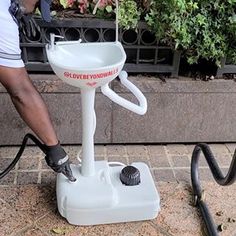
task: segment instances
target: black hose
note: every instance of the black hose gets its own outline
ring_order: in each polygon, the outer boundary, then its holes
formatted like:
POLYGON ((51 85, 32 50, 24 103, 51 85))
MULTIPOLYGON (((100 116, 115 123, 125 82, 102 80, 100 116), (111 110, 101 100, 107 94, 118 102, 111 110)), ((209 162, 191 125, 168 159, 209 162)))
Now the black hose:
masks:
POLYGON ((218 235, 217 228, 210 213, 206 203, 204 201, 203 191, 202 190, 199 179, 198 164, 199 159, 201 151, 202 151, 207 162, 210 168, 212 174, 214 178, 219 185, 224 186, 229 185, 234 183, 236 179, 236 150, 235 152, 230 166, 227 174, 224 178, 224 176, 219 167, 215 158, 208 145, 204 143, 201 143, 196 145, 194 149, 192 154, 191 167, 191 178, 195 203, 200 209, 200 211, 206 226, 208 235, 211 236, 216 236, 218 235))
POLYGON ((1 179, 9 173, 15 166, 19 160, 23 153, 27 144, 28 139, 31 139, 45 154, 45 149, 44 144, 43 144, 33 135, 29 133, 24 136, 24 137, 21 145, 19 150, 14 159, 6 169, 2 172, 0 172, 0 179, 1 179))

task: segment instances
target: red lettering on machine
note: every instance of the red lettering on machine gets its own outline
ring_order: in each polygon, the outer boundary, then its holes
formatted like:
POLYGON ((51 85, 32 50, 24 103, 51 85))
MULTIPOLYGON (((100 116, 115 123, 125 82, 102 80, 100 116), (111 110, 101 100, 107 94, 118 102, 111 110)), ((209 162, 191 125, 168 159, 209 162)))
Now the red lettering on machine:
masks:
POLYGON ((117 73, 118 73, 118 68, 115 68, 115 69, 108 71, 99 73, 91 74, 74 73, 69 72, 65 71, 64 74, 65 77, 70 79, 87 80, 96 79, 100 79, 108 77, 113 75, 117 73))

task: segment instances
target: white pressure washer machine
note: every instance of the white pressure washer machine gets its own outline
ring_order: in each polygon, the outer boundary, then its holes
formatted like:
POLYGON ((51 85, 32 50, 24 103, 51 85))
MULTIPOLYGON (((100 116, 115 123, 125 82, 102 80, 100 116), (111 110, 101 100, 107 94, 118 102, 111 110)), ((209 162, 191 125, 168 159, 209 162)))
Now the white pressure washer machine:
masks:
MULTIPOLYGON (((141 115, 145 114, 147 109, 147 103, 146 99, 139 89, 127 79, 128 75, 125 71, 122 71, 126 58, 125 52, 121 44, 118 40, 118 14, 116 14, 116 42, 106 42, 84 43, 80 40, 76 41, 59 41, 55 42, 55 38, 63 36, 51 34, 50 37, 51 41, 46 47, 47 56, 50 64, 57 76, 65 82, 81 89, 82 111, 82 162, 76 165, 71 165, 72 172, 77 181, 71 182, 62 174, 58 174, 56 187, 58 208, 61 215, 67 219, 69 223, 77 225, 91 225, 133 221, 146 220, 155 218, 160 210, 160 198, 154 183, 152 176, 148 167, 145 163, 139 162, 135 162, 128 166, 118 162, 94 161, 94 134, 96 126, 96 117, 94 109, 95 89, 101 87, 102 93, 116 103, 131 111, 141 115), (121 83, 132 92, 139 101, 139 105, 132 103, 116 94, 108 84, 118 76, 121 83)), ((116 0, 116 13, 118 12, 118 1, 116 0)))
MULTIPOLYGON (((147 109, 147 103, 145 98, 138 88, 127 79, 128 76, 126 72, 122 70, 126 59, 126 55, 120 42, 118 42, 118 14, 116 14, 116 42, 94 43, 81 43, 81 40, 75 41, 67 41, 55 42, 56 37, 62 38, 62 36, 51 34, 50 43, 46 47, 47 55, 50 63, 53 69, 60 79, 73 86, 81 87, 83 133, 82 138, 82 160, 77 156, 80 163, 71 166, 75 179, 70 176, 70 180, 62 174, 58 174, 57 179, 57 198, 58 208, 61 215, 67 219, 69 223, 77 225, 92 225, 154 219, 160 210, 160 198, 151 175, 149 168, 146 164, 139 162, 135 162, 128 166, 118 162, 94 161, 94 142, 93 138, 96 126, 96 117, 94 109, 95 92, 96 88, 101 87, 102 93, 118 104, 129 110, 141 115, 145 114, 147 109), (108 83, 114 79, 118 76, 122 84, 132 92, 139 101, 139 105, 134 104, 119 96, 109 88, 108 83)), ((218 231, 223 229, 216 225, 210 212, 204 197, 206 192, 202 189, 199 177, 199 164, 200 154, 202 153, 208 164, 215 181, 222 186, 227 186, 233 184, 236 180, 236 150, 235 152, 228 171, 225 175, 221 170, 209 146, 205 143, 198 143, 193 150, 191 162, 191 180, 192 184, 194 205, 198 207, 204 221, 207 235, 212 236, 219 236, 218 231)), ((28 132, 24 137, 20 148, 15 157, 5 170, 0 171, 0 179, 4 178, 16 165, 20 159, 26 147, 28 140, 33 141, 46 155, 45 145, 36 137, 28 132)), ((116 0, 116 13, 118 12, 118 0, 116 0)), ((95 12, 99 3, 95 6, 95 12)))

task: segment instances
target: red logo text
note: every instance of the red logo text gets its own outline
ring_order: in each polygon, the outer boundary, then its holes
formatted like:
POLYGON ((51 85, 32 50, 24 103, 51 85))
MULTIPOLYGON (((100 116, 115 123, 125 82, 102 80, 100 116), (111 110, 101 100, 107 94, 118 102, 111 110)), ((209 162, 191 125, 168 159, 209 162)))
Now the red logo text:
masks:
POLYGON ((118 73, 118 68, 115 68, 115 69, 108 71, 100 73, 90 74, 73 73, 65 71, 64 74, 65 77, 68 78, 73 79, 84 80, 99 79, 108 77, 114 75, 118 73))

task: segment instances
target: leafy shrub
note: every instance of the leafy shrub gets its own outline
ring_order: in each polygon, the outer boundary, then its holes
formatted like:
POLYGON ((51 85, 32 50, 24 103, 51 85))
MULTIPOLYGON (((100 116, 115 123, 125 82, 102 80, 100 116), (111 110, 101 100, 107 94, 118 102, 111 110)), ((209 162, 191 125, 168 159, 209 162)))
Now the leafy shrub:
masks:
POLYGON ((118 15, 119 24, 125 28, 125 29, 136 28, 138 23, 139 22, 141 13, 137 7, 137 3, 135 1, 131 0, 123 0, 120 2, 119 9, 119 17, 118 15))
MULTIPOLYGON (((54 0, 53 3, 52 10, 56 11, 55 12, 55 15, 59 14, 63 11, 66 12, 65 10, 69 11, 74 14, 72 15, 75 16, 80 16, 84 14, 89 14, 91 15, 94 8, 97 2, 97 0, 54 0)), ((97 10, 96 15, 98 17, 110 17, 110 13, 114 10, 115 7, 114 0, 100 0, 97 10)))
MULTIPOLYGON (((181 50, 183 55, 187 57, 189 64, 195 63, 201 58, 212 61, 219 65, 222 58, 226 56, 236 65, 236 0, 165 0, 119 0, 119 25, 127 29, 132 28, 136 28, 140 19, 146 21, 150 28, 156 35, 157 38, 161 41, 177 50, 181 50)), ((98 0, 53 0, 53 9, 56 15, 66 10, 70 12, 70 16, 90 16, 98 0)), ((101 0, 96 13, 96 17, 105 18, 115 18, 115 0, 101 0)))
POLYGON ((202 58, 215 61, 218 66, 223 56, 229 56, 236 64, 235 42, 236 44, 236 0, 216 0, 212 1, 206 0, 167 0, 169 1, 152 0, 152 1, 149 13, 145 17, 147 23, 155 33, 158 38, 162 41, 178 50, 182 50, 187 57, 190 64, 197 62, 199 58, 202 58))

